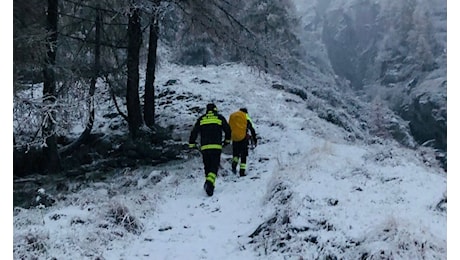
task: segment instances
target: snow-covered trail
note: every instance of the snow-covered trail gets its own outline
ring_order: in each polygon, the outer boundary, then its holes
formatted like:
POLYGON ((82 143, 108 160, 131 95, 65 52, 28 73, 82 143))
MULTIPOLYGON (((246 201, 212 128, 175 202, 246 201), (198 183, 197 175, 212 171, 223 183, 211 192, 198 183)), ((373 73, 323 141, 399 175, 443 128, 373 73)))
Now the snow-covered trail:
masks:
POLYGON ((146 230, 126 248, 106 252, 107 259, 193 259, 197 256, 201 259, 256 259, 255 252, 251 250, 245 250, 248 237, 263 220, 257 210, 263 207, 262 203, 266 188, 266 184, 270 177, 263 168, 257 168, 262 164, 253 161, 255 154, 250 154, 252 167, 248 171, 248 176, 242 178, 238 177, 229 171, 230 164, 223 158, 221 165, 227 169, 221 168, 219 173, 227 176, 219 176, 216 182, 216 189, 213 197, 208 197, 202 187, 204 182, 201 157, 194 157, 183 165, 177 170, 172 170, 171 177, 158 184, 162 190, 162 198, 153 216, 149 217, 145 224, 146 230))
MULTIPOLYGON (((270 206, 266 203, 267 188, 274 172, 280 167, 280 163, 286 165, 290 163, 285 151, 290 148, 294 152, 299 148, 283 145, 290 132, 282 131, 287 125, 298 124, 299 129, 306 126, 306 121, 291 113, 291 109, 284 104, 284 99, 297 100, 294 95, 275 90, 267 92, 257 88, 271 87, 257 82, 245 82, 246 79, 266 80, 259 77, 247 77, 245 70, 228 70, 235 74, 223 76, 226 71, 213 75, 214 69, 197 68, 188 75, 182 75, 177 86, 172 86, 177 95, 184 94, 193 86, 193 93, 205 97, 201 104, 195 100, 189 102, 189 106, 205 106, 207 102, 215 102, 222 114, 226 117, 233 111, 246 106, 255 123, 260 145, 249 152, 247 176, 239 177, 231 172, 231 148, 227 147, 221 157, 221 165, 213 197, 208 197, 203 189, 204 177, 203 165, 200 153, 191 151, 190 159, 174 166, 168 165, 163 169, 170 172, 169 177, 157 185, 160 200, 153 216, 149 217, 144 221, 145 231, 125 248, 107 251, 105 255, 107 259, 197 259, 237 259, 256 259, 259 253, 249 248, 247 244, 250 240, 249 235, 265 220, 264 207, 270 206), (212 84, 206 84, 183 87, 195 78, 208 80, 212 84), (226 97, 225 102, 218 102, 222 97, 226 97), (226 77, 225 81, 220 82, 219 77, 226 77), (224 85, 234 81, 232 86, 224 85), (247 92, 250 84, 252 92, 247 92), (227 79, 233 77, 235 81, 227 79)), ((196 115, 179 120, 189 121, 189 125, 177 130, 183 141, 187 140, 191 125, 196 119, 196 115)), ((180 116, 167 108, 161 114, 165 117, 180 116)), ((298 144, 305 145, 306 139, 299 136, 298 144)), ((289 140, 289 144, 297 140, 289 140)), ((186 113, 181 115, 187 117, 186 113)))

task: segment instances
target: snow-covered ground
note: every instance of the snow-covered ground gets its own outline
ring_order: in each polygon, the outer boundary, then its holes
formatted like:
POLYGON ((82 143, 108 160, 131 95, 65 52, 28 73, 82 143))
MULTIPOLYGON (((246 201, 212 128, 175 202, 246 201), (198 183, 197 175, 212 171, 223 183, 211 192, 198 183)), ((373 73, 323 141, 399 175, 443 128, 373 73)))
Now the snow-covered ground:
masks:
POLYGON ((75 193, 56 196, 57 202, 54 206, 29 209, 14 208, 13 259, 328 259, 392 259, 447 259, 447 176, 441 169, 428 166, 422 151, 409 150, 389 141, 376 142, 373 138, 350 142, 344 130, 319 118, 299 97, 271 87, 275 79, 238 64, 202 67, 183 67, 164 64, 157 72, 157 122, 163 126, 174 125, 174 136, 186 143, 193 123, 208 102, 214 102, 225 117, 240 107, 246 107, 255 124, 260 144, 249 152, 247 176, 242 178, 231 173, 229 147, 224 150, 214 196, 208 198, 203 189, 204 177, 200 154, 195 151, 186 152, 181 160, 153 167, 141 167, 137 169, 120 169, 120 173, 105 182, 91 183, 86 188, 75 193), (175 84, 164 86, 169 79, 177 79, 175 84))

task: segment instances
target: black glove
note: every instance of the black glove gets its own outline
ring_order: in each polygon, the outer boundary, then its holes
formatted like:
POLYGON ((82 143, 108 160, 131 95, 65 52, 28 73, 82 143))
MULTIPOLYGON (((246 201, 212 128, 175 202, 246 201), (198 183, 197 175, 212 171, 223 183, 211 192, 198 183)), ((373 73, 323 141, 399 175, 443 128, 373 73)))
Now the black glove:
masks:
POLYGON ((222 147, 225 147, 230 144, 230 140, 224 140, 222 144, 222 147))

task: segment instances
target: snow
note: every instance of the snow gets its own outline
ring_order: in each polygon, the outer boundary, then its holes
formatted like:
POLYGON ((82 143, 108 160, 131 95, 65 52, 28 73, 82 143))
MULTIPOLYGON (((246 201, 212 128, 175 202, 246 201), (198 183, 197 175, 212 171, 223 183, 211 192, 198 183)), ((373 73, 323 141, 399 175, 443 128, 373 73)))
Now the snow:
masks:
POLYGON ((372 138, 352 142, 347 140, 348 132, 316 116, 300 97, 271 87, 273 82, 280 82, 276 77, 257 72, 241 64, 201 67, 184 67, 165 63, 157 69, 157 94, 170 93, 157 99, 158 104, 168 99, 174 102, 156 107, 157 122, 163 126, 174 125, 173 135, 186 144, 192 125, 200 114, 191 108, 204 108, 208 102, 215 102, 219 110, 226 118, 239 107, 246 107, 254 122, 260 143, 249 153, 247 177, 239 177, 230 172, 230 147, 224 149, 214 195, 208 198, 203 189, 204 177, 200 154, 196 151, 185 152, 182 160, 155 166, 122 169, 104 182, 88 183, 86 187, 73 193, 56 195, 57 202, 52 206, 27 209, 14 208, 13 259, 318 259, 329 255, 344 259, 358 259, 362 257, 392 259, 445 259, 447 255, 447 214, 442 203, 447 194, 447 176, 441 169, 424 164, 420 151, 409 150, 389 141, 371 142, 372 138), (171 79, 179 79, 178 83, 168 86, 163 84, 171 79), (200 84, 200 79, 211 82, 200 84), (186 98, 176 100, 181 95, 186 98))

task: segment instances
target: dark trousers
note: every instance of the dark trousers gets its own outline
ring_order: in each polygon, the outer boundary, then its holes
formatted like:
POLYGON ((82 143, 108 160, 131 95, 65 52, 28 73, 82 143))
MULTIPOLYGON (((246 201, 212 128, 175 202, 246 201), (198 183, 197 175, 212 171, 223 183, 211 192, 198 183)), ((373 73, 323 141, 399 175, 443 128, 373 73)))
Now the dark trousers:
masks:
MULTIPOLYGON (((233 152, 233 158, 234 162, 236 157, 237 158, 241 160, 240 163, 244 165, 246 164, 248 154, 248 150, 249 140, 245 138, 241 141, 237 142, 234 141, 232 144, 233 152)), ((235 161, 238 162, 238 160, 235 161)))
POLYGON ((220 163, 221 151, 222 150, 214 149, 210 149, 208 150, 204 150, 202 151, 202 155, 204 166, 205 176, 206 176, 211 172, 216 174, 217 175, 220 163))

